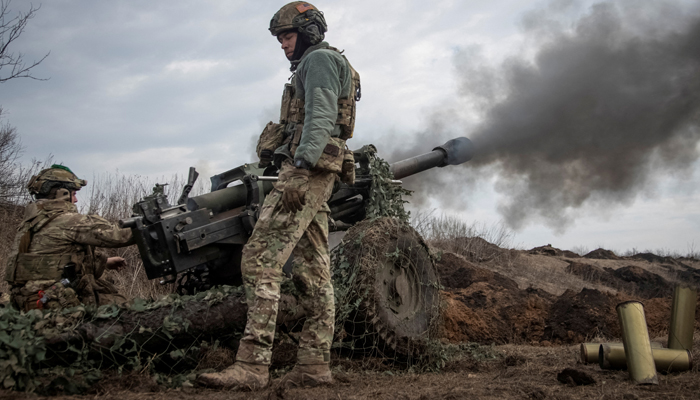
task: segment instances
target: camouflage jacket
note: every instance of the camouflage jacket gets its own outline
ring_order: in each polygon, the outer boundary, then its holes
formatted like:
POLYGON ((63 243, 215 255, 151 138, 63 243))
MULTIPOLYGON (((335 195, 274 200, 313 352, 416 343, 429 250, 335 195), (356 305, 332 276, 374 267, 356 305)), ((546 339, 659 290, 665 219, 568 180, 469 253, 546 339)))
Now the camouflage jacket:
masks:
POLYGON ((76 263, 76 271, 78 275, 92 274, 98 279, 105 269, 107 258, 106 254, 95 250, 94 247, 123 247, 134 243, 130 229, 122 229, 105 219, 95 215, 81 215, 74 204, 63 200, 39 200, 26 206, 24 219, 18 229, 12 253, 8 259, 5 278, 10 284, 22 285, 28 281, 44 279, 60 280, 65 265, 71 262, 76 263))
MULTIPOLYGON (((295 159, 304 159, 312 166, 316 165, 331 137, 341 137, 341 126, 337 125, 338 115, 338 100, 352 96, 352 74, 350 65, 340 52, 331 48, 327 42, 322 42, 307 49, 300 60, 290 87, 293 91, 293 98, 298 99, 304 103, 303 129, 298 147, 294 155, 295 159)), ((279 148, 278 152, 284 152, 285 148, 279 148)), ((291 154, 284 154, 290 158, 291 154)))

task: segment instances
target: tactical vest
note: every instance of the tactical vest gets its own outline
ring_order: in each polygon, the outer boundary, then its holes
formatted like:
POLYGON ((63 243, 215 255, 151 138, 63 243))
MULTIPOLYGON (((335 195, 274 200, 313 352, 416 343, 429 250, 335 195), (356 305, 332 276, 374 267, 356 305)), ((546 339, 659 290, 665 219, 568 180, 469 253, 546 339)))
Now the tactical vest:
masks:
MULTIPOLYGON (((340 137, 331 137, 316 165, 316 168, 333 172, 341 173, 345 151, 345 140, 352 138, 355 124, 356 102, 360 100, 361 94, 360 76, 343 54, 343 59, 347 62, 351 75, 351 85, 349 97, 338 99, 338 115, 335 124, 341 127, 340 137)), ((285 84, 281 106, 280 123, 283 127, 283 144, 288 144, 293 158, 301 140, 305 116, 305 99, 295 98, 296 74, 291 83, 285 84)), ((326 48, 341 53, 338 49, 331 47, 326 48)))
POLYGON ((89 245, 85 253, 63 254, 33 254, 28 252, 34 235, 59 216, 69 212, 74 212, 74 206, 66 201, 66 207, 53 207, 49 210, 44 209, 44 203, 32 203, 27 206, 24 219, 18 233, 18 241, 17 254, 9 259, 6 274, 6 280, 12 285, 22 285, 31 280, 53 280, 58 281, 63 277, 64 267, 72 263, 75 265, 75 271, 78 277, 94 263, 94 254, 89 245))

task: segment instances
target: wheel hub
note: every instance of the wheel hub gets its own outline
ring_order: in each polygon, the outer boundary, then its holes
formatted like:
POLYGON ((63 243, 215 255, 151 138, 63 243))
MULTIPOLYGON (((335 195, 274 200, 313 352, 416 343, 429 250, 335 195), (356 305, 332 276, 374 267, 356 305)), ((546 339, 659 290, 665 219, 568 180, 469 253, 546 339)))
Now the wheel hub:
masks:
POLYGON ((396 260, 385 263, 381 274, 384 278, 380 281, 383 283, 382 287, 388 307, 399 317, 408 317, 414 313, 420 304, 420 298, 422 294, 420 282, 411 261, 405 257, 399 256, 396 260))

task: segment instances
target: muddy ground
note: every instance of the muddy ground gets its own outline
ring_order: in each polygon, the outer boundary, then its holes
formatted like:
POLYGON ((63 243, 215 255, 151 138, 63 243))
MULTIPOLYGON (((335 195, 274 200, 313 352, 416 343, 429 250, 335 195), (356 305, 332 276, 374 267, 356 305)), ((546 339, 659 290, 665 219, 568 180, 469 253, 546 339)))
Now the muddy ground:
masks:
MULTIPOLYGON (((700 399, 700 376, 697 364, 688 372, 659 375, 659 386, 638 386, 629 381, 626 371, 603 371, 596 365, 581 365, 579 343, 591 341, 620 341, 620 333, 614 306, 623 301, 638 300, 643 302, 650 334, 655 341, 665 343, 673 288, 679 282, 700 285, 700 262, 690 259, 675 259, 646 253, 630 257, 621 257, 601 248, 581 257, 573 253, 546 246, 524 251, 506 250, 487 245, 478 252, 438 253, 438 267, 444 289, 442 293, 443 307, 440 335, 444 344, 478 343, 482 346, 458 353, 437 372, 412 372, 384 366, 380 360, 350 360, 334 354, 333 367, 336 383, 330 387, 281 391, 273 388, 257 393, 236 393, 196 388, 167 389, 154 383, 148 374, 132 373, 120 376, 113 372, 82 396, 64 398, 175 399, 210 398, 244 399, 354 399, 377 398, 420 399, 442 398, 447 399, 475 398, 484 399, 646 399, 700 399), (576 385, 577 379, 556 378, 568 367, 590 384, 576 385)), ((0 398, 13 399, 35 398, 40 396, 0 390, 0 398)), ((696 339, 694 356, 698 356, 700 341, 700 311, 696 311, 696 339)), ((227 363, 223 362, 215 368, 222 369, 227 363)))

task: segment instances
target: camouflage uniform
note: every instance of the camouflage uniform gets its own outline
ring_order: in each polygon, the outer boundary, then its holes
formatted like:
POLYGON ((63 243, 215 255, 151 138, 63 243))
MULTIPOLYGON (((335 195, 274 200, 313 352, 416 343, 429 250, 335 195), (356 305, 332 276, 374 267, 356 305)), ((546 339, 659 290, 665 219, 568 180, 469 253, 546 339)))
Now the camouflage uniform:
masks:
POLYGON ((306 319, 299 342, 298 364, 315 364, 329 361, 329 353, 333 335, 335 310, 330 272, 330 259, 328 249, 328 217, 330 210, 326 202, 331 194, 336 174, 325 171, 312 171, 309 180, 309 189, 306 194, 306 205, 302 211, 291 213, 284 211, 281 200, 286 178, 293 167, 288 160, 283 166, 274 190, 267 196, 253 234, 243 251, 242 269, 248 306, 248 321, 236 360, 257 364, 270 364, 271 352, 275 332, 281 281, 285 278, 281 269, 290 255, 294 254, 293 281, 300 294, 299 302, 306 312, 306 319))
POLYGON ((131 244, 133 241, 130 229, 120 229, 114 224, 96 215, 80 215, 75 205, 63 199, 51 200, 42 199, 28 205, 25 211, 25 217, 18 230, 13 249, 8 260, 5 278, 12 287, 11 292, 13 304, 20 310, 27 310, 40 307, 53 308, 72 306, 82 303, 99 305, 111 303, 122 303, 127 300, 120 295, 112 284, 100 278, 104 271, 107 260, 106 254, 95 250, 94 246, 105 247, 123 247, 131 244), (69 288, 60 282, 64 276, 65 265, 75 265, 75 277, 69 288), (39 292, 45 300, 40 302, 39 292))
MULTIPOLYGON (((359 84, 359 77, 342 54, 323 41, 306 48, 299 60, 292 61, 292 69, 295 73, 290 84, 285 85, 282 102, 280 124, 268 124, 258 144, 259 156, 263 148, 274 149, 274 159, 283 160, 276 187, 266 198, 253 233, 244 249, 241 266, 249 309, 248 321, 236 359, 245 363, 269 365, 275 332, 281 281, 284 276, 281 268, 293 253, 293 281, 299 293, 299 304, 306 310, 306 320, 300 338, 296 364, 309 365, 329 363, 333 335, 335 310, 328 243, 328 221, 330 210, 326 202, 332 194, 333 185, 342 169, 345 150, 345 140, 351 137, 355 118, 355 91, 359 84), (283 205, 283 193, 300 161, 310 167, 304 207, 295 213, 287 211, 283 205), (284 140, 275 145, 274 140, 284 140)), ((306 2, 295 2, 283 7, 273 19, 270 30, 275 35, 292 25, 274 27, 278 22, 293 19, 290 15, 315 9, 306 2)))
POLYGON ((291 84, 285 85, 279 124, 269 123, 261 135, 256 149, 261 161, 260 166, 268 166, 273 160, 280 168, 279 179, 266 197, 252 235, 243 250, 241 267, 248 306, 248 319, 234 365, 219 373, 208 373, 198 376, 197 381, 206 386, 235 389, 261 389, 269 384, 268 370, 275 333, 283 265, 293 255, 293 281, 299 293, 298 300, 306 313, 306 320, 301 333, 296 367, 286 377, 289 385, 325 384, 333 381, 329 365, 334 326, 335 310, 328 244, 328 221, 330 210, 327 203, 339 174, 347 175, 344 161, 352 154, 344 145, 352 135, 355 117, 355 102, 359 97, 359 77, 342 54, 322 40, 327 27, 322 13, 309 3, 298 1, 285 5, 272 17, 269 31, 287 46, 291 32, 297 32, 294 53, 289 57, 294 73, 291 84))

